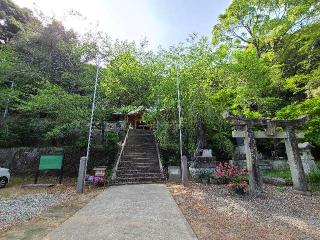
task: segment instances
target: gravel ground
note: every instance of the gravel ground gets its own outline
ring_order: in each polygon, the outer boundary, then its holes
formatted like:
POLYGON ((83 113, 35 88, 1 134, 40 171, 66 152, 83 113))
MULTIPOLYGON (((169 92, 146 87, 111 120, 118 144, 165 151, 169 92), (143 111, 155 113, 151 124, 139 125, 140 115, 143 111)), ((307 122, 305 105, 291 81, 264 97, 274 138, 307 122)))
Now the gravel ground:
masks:
POLYGON ((320 196, 304 196, 294 193, 290 187, 277 187, 268 185, 264 186, 265 194, 259 197, 249 196, 237 196, 229 193, 224 185, 211 185, 195 183, 191 183, 188 187, 172 184, 168 186, 174 198, 197 235, 199 239, 304 239, 320 239, 320 196))
POLYGON ((68 193, 61 193, 57 192, 55 193, 51 193, 43 192, 45 193, 28 194, 10 198, 6 198, 0 197, 0 231, 5 229, 19 222, 28 220, 34 217, 39 214, 44 210, 52 206, 62 203, 70 194, 68 193))

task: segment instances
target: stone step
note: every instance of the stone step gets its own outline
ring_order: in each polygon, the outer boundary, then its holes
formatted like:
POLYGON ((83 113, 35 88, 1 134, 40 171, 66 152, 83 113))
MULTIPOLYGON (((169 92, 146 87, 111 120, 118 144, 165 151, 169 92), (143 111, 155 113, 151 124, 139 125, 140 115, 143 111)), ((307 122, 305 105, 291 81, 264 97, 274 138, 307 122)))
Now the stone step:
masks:
POLYGON ((142 182, 144 181, 136 182, 116 182, 116 181, 112 184, 115 185, 128 185, 143 184, 148 184, 161 183, 165 181, 166 180, 158 180, 160 181, 148 182, 142 182))
POLYGON ((162 174, 158 173, 133 173, 135 174, 129 173, 117 173, 117 178, 143 178, 148 177, 161 178, 162 176, 162 174))
POLYGON ((117 174, 120 173, 118 174, 125 173, 132 174, 147 173, 158 173, 160 174, 161 172, 159 168, 158 169, 154 168, 156 169, 118 169, 117 174))
POLYGON ((134 133, 129 133, 129 137, 134 138, 154 138, 154 135, 151 133, 138 133, 140 134, 134 133))
POLYGON ((120 162, 119 165, 119 167, 128 167, 126 168, 135 167, 139 167, 154 168, 158 167, 159 169, 159 164, 156 162, 141 163, 129 162, 120 162))
POLYGON ((136 146, 126 145, 124 149, 129 149, 134 151, 141 150, 145 151, 154 150, 152 151, 156 150, 156 147, 155 146, 151 147, 153 146, 146 146, 148 147, 144 146, 140 146, 142 145, 136 146))
POLYGON ((126 156, 122 158, 121 161, 132 160, 138 160, 136 161, 142 160, 149 161, 149 160, 153 161, 153 160, 157 161, 157 158, 156 157, 152 157, 138 156, 126 156))
POLYGON ((156 150, 156 147, 154 146, 140 146, 142 145, 136 146, 126 145, 124 149, 128 149, 136 151, 139 150, 147 151, 148 150, 156 150))
POLYGON ((133 150, 135 151, 128 149, 124 149, 124 153, 127 154, 133 155, 133 154, 137 155, 142 154, 152 154, 157 155, 157 151, 155 150, 150 151, 142 150, 143 149, 139 150, 133 150))
POLYGON ((161 182, 165 180, 159 165, 156 145, 155 138, 151 130, 130 130, 126 144, 117 170, 115 184, 148 183, 157 182, 161 182))
POLYGON ((129 158, 125 158, 127 159, 123 159, 120 163, 122 162, 123 163, 130 163, 128 162, 133 163, 159 163, 159 161, 158 160, 154 158, 155 159, 143 159, 129 158))
POLYGON ((155 170, 159 171, 160 170, 158 164, 157 166, 153 165, 133 165, 123 166, 119 165, 118 167, 118 171, 129 171, 127 170, 134 171, 157 171, 155 170))
POLYGON ((146 158, 157 159, 157 155, 153 154, 142 154, 144 155, 140 154, 139 155, 137 154, 129 154, 125 153, 121 159, 122 161, 122 159, 133 158, 146 158))
POLYGON ((123 157, 125 155, 135 156, 139 156, 144 157, 149 155, 150 157, 150 155, 155 156, 157 156, 157 153, 155 152, 136 152, 128 151, 124 151, 123 153, 123 157))
POLYGON ((159 162, 155 159, 153 160, 151 159, 147 160, 139 159, 141 160, 135 159, 127 159, 123 160, 119 163, 129 163, 136 164, 134 163, 147 164, 156 164, 159 162))
POLYGON ((163 181, 166 179, 163 177, 134 177, 130 178, 126 177, 117 177, 115 181, 116 183, 120 183, 137 182, 158 182, 163 181))

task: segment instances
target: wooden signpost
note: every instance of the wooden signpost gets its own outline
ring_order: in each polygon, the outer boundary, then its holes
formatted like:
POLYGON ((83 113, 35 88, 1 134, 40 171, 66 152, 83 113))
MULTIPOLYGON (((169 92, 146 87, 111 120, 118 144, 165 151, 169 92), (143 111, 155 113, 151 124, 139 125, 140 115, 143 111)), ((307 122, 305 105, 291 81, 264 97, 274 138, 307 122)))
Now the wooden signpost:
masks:
POLYGON ((243 138, 245 147, 247 165, 247 169, 249 174, 249 179, 250 191, 254 193, 262 193, 262 179, 261 179, 257 155, 256 138, 267 138, 272 139, 276 138, 285 140, 285 145, 292 178, 294 189, 305 193, 308 189, 307 183, 303 167, 299 151, 297 139, 300 138, 304 138, 304 132, 295 132, 294 128, 300 126, 308 120, 308 116, 303 116, 299 118, 291 120, 277 119, 248 119, 231 115, 229 112, 225 111, 222 115, 231 122, 234 126, 239 126, 241 130, 233 131, 232 136, 235 138, 243 138), (254 131, 254 127, 262 127, 266 129, 263 131, 254 131), (276 127, 281 127, 285 131, 277 131, 276 127))

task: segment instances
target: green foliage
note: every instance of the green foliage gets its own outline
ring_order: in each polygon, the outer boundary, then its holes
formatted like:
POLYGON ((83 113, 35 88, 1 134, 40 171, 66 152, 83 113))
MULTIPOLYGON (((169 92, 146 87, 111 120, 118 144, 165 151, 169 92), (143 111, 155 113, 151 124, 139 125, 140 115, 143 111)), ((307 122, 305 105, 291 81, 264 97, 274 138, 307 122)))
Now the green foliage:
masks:
POLYGON ((115 151, 115 153, 118 149, 118 145, 117 145, 119 141, 119 137, 117 133, 113 132, 107 132, 106 135, 106 147, 108 151, 115 151))
POLYGON ((279 170, 271 170, 267 172, 267 176, 268 175, 272 177, 282 178, 288 181, 292 181, 291 177, 291 173, 289 168, 285 168, 287 169, 279 170))
POLYGON ((320 143, 320 128, 319 130, 320 122, 320 95, 319 97, 311 98, 301 102, 291 104, 278 111, 277 116, 277 117, 282 118, 296 118, 303 115, 309 115, 310 119, 307 123, 303 128, 304 131, 306 135, 307 140, 319 145, 320 143))
POLYGON ((17 33, 25 28, 28 23, 32 22, 37 22, 38 24, 38 20, 33 16, 31 10, 19 7, 11 1, 9 0, 1 0, 0 3, 0 19, 4 21, 4 25, 0 27, 0 40, 7 42, 14 37, 17 33))
POLYGON ((69 94, 60 87, 49 83, 44 83, 38 90, 37 94, 30 97, 30 99, 24 104, 20 106, 19 110, 28 116, 37 117, 40 119, 39 124, 43 124, 42 128, 46 129, 44 135, 45 139, 59 141, 59 139, 64 139, 66 136, 76 138, 82 135, 80 131, 86 131, 86 123, 89 116, 89 99, 87 96, 83 96, 76 94, 69 94))
POLYGON ((317 168, 310 172, 307 176, 308 181, 310 190, 313 191, 320 191, 320 164, 318 161, 317 168))
POLYGON ((213 177, 212 173, 209 172, 205 170, 203 170, 199 171, 196 175, 196 181, 201 182, 204 180, 205 181, 208 183, 209 183, 211 178, 213 177))
MULTIPOLYGON (((0 140, 1 146, 37 145, 66 145, 85 146, 87 139, 87 127, 90 111, 94 78, 96 69, 92 64, 97 54, 103 57, 103 66, 100 70, 100 83, 98 87, 97 106, 95 113, 94 126, 104 135, 104 123, 111 112, 127 112, 138 107, 143 106, 152 110, 143 116, 144 121, 153 125, 165 164, 179 164, 179 131, 177 111, 177 82, 179 83, 182 114, 183 151, 191 160, 198 141, 198 119, 203 119, 208 146, 220 160, 225 160, 232 157, 234 145, 231 135, 232 128, 221 116, 221 111, 228 110, 235 114, 253 118, 265 117, 276 118, 296 118, 307 113, 311 119, 303 128, 306 134, 306 138, 319 148, 320 102, 319 94, 320 56, 320 24, 319 20, 320 6, 319 1, 313 0, 300 1, 296 0, 275 1, 267 0, 233 0, 229 7, 220 17, 212 32, 212 43, 206 38, 192 33, 185 42, 154 52, 147 50, 147 42, 111 41, 99 33, 97 38, 88 33, 81 41, 75 32, 65 29, 62 23, 53 20, 45 25, 35 19, 29 10, 21 9, 9 1, 0 0, 0 19, 5 19, 9 26, 0 30, 0 39, 5 39, 6 44, 0 44, 0 106, 2 113, 1 119, 0 140), (97 39, 104 44, 98 46, 97 39)), ((106 133, 107 145, 115 146, 116 136, 106 133)))

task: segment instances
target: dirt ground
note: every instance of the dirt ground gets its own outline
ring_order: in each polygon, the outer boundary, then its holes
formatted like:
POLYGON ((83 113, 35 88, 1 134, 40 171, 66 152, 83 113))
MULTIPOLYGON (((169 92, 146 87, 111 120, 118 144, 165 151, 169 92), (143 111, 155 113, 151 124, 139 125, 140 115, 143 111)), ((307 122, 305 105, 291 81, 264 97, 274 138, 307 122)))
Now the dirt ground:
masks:
MULTIPOLYGON (((30 182, 30 179, 22 179, 18 178, 5 188, 0 190, 0 197, 7 198, 12 198, 26 194, 40 193, 45 192, 51 193, 60 192, 68 192, 70 197, 62 203, 49 208, 37 216, 28 221, 18 222, 9 228, 0 233, 0 240, 38 240, 43 239, 46 235, 65 221, 73 215, 80 209, 101 192, 105 188, 92 188, 86 187, 84 194, 77 194, 75 191, 75 179, 65 179, 62 185, 58 184, 53 187, 40 189, 35 189, 23 188, 22 185, 30 182)), ((47 178, 40 183, 55 182, 47 178)))
POLYGON ((217 240, 242 239, 283 239, 287 240, 292 239, 320 239, 320 196, 304 196, 294 193, 290 187, 286 187, 264 186, 265 193, 262 197, 244 196, 237 196, 229 193, 226 189, 224 185, 212 185, 196 183, 190 183, 187 188, 177 184, 169 184, 168 187, 174 198, 199 239, 213 239, 217 240))

